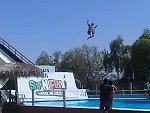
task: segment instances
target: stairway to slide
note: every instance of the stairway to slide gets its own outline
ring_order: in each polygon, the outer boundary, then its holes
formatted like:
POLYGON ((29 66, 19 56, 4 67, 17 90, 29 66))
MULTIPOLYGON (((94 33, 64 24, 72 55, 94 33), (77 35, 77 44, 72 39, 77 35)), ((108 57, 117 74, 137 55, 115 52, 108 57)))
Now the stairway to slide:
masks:
POLYGON ((6 63, 15 62, 26 63, 35 65, 33 63, 22 54, 16 49, 6 41, 4 39, 0 38, 0 65, 2 65, 6 63))

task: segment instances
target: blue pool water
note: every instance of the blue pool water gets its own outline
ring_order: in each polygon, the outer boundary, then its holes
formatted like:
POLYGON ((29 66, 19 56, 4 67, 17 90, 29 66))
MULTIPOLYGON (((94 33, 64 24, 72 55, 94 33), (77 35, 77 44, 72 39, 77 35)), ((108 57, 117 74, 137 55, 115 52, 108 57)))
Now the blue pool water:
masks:
MULTIPOLYGON (((150 100, 144 99, 120 99, 120 100, 118 99, 116 100, 114 100, 113 103, 113 109, 133 109, 146 110, 150 111, 150 100)), ((98 109, 99 107, 99 99, 90 99, 86 100, 74 100, 66 101, 66 107, 70 107, 83 108, 93 108, 98 109)), ((63 105, 63 101, 49 101, 45 102, 35 102, 35 106, 45 106, 58 107, 62 107, 63 105)), ((26 103, 26 105, 31 105, 31 103, 26 103)))

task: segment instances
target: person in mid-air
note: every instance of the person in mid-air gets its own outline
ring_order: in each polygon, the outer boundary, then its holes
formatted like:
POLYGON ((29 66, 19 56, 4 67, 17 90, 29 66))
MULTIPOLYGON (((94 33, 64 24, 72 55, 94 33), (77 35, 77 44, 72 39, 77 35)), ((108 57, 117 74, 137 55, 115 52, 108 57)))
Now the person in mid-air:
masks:
POLYGON ((87 39, 88 41, 89 38, 93 38, 94 37, 95 29, 95 28, 98 26, 93 24, 95 23, 91 23, 90 25, 89 20, 87 20, 88 27, 88 31, 87 32, 89 36, 87 39))

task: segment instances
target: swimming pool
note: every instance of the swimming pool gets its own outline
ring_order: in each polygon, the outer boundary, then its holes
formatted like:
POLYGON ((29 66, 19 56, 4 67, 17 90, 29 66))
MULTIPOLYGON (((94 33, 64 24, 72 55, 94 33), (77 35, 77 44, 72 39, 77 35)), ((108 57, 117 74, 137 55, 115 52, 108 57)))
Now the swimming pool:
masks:
MULTIPOLYGON (((143 110, 150 111, 150 100, 144 99, 114 99, 113 102, 113 109, 126 109, 143 110)), ((79 108, 90 108, 99 109, 99 99, 90 99, 86 100, 67 100, 66 103, 66 107, 79 108)), ((63 107, 63 101, 59 101, 61 100, 57 101, 53 101, 39 102, 35 102, 35 104, 33 105, 38 106, 43 106, 58 107, 63 107)), ((24 103, 27 105, 31 105, 31 103, 24 103)))

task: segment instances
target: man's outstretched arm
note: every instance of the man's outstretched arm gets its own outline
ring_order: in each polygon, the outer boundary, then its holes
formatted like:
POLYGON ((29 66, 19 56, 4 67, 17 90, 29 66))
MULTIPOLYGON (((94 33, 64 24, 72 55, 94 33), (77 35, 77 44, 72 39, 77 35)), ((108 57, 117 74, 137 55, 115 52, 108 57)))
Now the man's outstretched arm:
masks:
POLYGON ((87 24, 90 25, 89 20, 87 20, 87 24))
POLYGON ((94 28, 96 28, 98 26, 96 25, 94 28))

